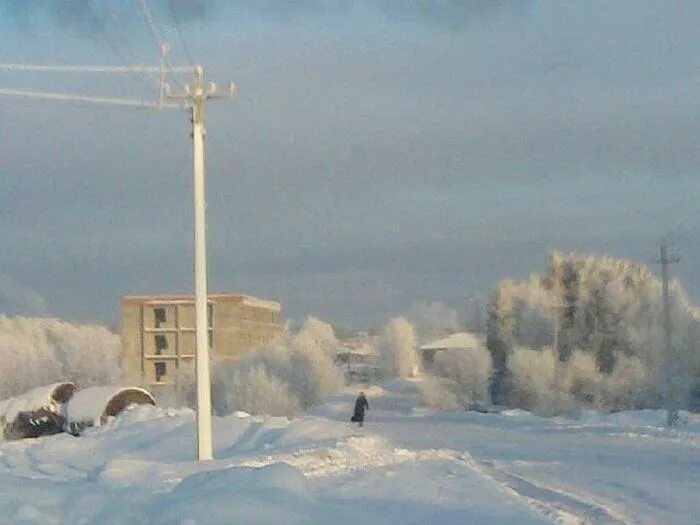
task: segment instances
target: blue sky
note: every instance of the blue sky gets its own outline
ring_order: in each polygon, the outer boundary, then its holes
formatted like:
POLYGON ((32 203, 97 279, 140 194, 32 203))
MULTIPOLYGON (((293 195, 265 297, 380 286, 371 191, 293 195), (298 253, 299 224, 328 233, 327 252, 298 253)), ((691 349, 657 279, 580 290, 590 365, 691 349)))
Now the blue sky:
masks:
MULTIPOLYGON (((234 101, 212 103, 208 109, 208 163, 210 291, 242 291, 281 300, 289 317, 300 318, 309 313, 348 326, 376 325, 420 302, 440 300, 461 311, 473 295, 487 295, 499 280, 544 270, 549 249, 604 253, 644 262, 655 258, 660 237, 672 229, 671 246, 685 258, 673 268, 693 298, 700 299, 700 281, 693 270, 700 254, 697 171, 700 166, 699 34, 700 5, 693 2, 526 2, 366 0, 348 3, 329 0, 235 2, 171 0, 189 49, 217 81, 235 80, 241 91, 234 101)), ((0 98, 3 139, 0 145, 0 311, 9 314, 47 314, 80 321, 117 322, 120 295, 192 291, 190 147, 186 114, 101 108, 0 98)), ((0 62, 121 64, 117 53, 148 63, 158 58, 135 0, 69 0, 59 9, 46 0, 0 2, 0 62), (119 24, 108 17, 110 6, 119 24)), ((141 80, 0 72, 0 86, 142 96, 151 95, 141 80)), ((187 63, 166 0, 149 2, 174 48, 173 62, 187 63)))

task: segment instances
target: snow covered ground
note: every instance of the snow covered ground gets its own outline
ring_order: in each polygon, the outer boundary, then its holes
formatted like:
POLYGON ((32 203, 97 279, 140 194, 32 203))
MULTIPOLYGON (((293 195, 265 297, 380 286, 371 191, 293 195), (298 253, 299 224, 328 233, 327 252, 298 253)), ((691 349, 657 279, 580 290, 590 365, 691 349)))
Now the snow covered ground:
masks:
POLYGON ((0 524, 220 524, 237 523, 334 524, 538 524, 549 523, 574 524, 695 524, 700 513, 700 416, 684 414, 683 426, 673 430, 663 429, 664 414, 658 411, 628 412, 612 415, 584 412, 578 420, 540 418, 518 410, 489 415, 469 412, 436 412, 421 407, 416 381, 394 381, 365 389, 371 406, 365 428, 359 429, 348 422, 356 388, 337 395, 303 417, 293 419, 249 416, 242 413, 215 419, 215 460, 202 464, 192 461, 194 431, 192 411, 139 407, 102 428, 92 429, 79 439, 65 434, 37 439, 0 443, 0 524))

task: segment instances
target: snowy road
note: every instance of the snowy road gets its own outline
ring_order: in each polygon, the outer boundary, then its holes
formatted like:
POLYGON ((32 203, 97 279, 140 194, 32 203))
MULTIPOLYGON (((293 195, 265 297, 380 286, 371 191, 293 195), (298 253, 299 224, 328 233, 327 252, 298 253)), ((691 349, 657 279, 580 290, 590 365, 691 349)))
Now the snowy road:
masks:
MULTIPOLYGON (((695 495, 700 487, 700 418, 694 416, 678 430, 663 429, 664 414, 657 411, 631 412, 609 415, 584 412, 579 420, 540 418, 521 411, 509 411, 499 414, 433 412, 417 408, 420 400, 410 395, 410 388, 403 387, 400 392, 386 392, 375 401, 368 426, 397 446, 416 451, 436 449, 450 451, 490 482, 498 484, 503 492, 526 503, 541 514, 561 523, 660 524, 697 524, 700 505, 695 495)), ((340 404, 324 407, 326 417, 342 417, 340 404)))
POLYGON ((695 495, 700 487, 700 418, 690 420, 680 431, 659 428, 664 415, 654 412, 611 415, 584 414, 579 421, 543 419, 518 411, 495 414, 432 412, 421 407, 415 382, 395 382, 367 390, 371 407, 367 424, 362 430, 347 422, 354 392, 341 393, 308 415, 297 419, 249 417, 243 414, 215 419, 216 461, 201 464, 191 461, 193 430, 191 411, 138 410, 79 439, 66 435, 0 444, 0 523, 111 523, 188 523, 281 523, 330 523, 337 525, 361 523, 518 524, 696 524, 700 505, 695 495), (282 462, 292 466, 286 470, 274 466, 282 462))

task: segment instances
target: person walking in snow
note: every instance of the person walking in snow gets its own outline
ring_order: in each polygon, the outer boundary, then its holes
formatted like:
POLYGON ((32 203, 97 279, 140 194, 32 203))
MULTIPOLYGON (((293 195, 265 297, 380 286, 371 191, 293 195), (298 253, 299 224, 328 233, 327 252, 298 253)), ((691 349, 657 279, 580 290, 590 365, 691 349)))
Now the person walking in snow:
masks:
POLYGON ((360 392, 355 402, 354 413, 351 419, 352 422, 357 422, 362 428, 365 415, 365 410, 369 410, 369 405, 364 393, 365 392, 360 392))

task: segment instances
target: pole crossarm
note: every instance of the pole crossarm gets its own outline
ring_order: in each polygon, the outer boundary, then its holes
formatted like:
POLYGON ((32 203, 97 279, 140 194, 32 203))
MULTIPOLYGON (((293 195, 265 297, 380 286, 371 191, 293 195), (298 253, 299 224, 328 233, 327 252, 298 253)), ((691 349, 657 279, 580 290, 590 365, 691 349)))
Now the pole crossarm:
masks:
MULTIPOLYGON (((97 73, 120 74, 132 74, 136 73, 151 74, 156 74, 160 72, 160 67, 147 65, 119 66, 85 66, 63 65, 39 64, 0 63, 0 70, 32 72, 78 73, 97 73)), ((191 71, 191 67, 178 66, 171 69, 176 72, 184 72, 191 71)))
POLYGON ((176 100, 182 100, 192 103, 209 99, 230 99, 237 93, 237 86, 232 81, 228 85, 228 90, 224 93, 219 92, 218 85, 213 82, 209 82, 204 86, 204 74, 202 66, 195 66, 195 79, 194 83, 184 85, 184 91, 178 92, 172 92, 169 83, 164 86, 166 98, 176 100))

